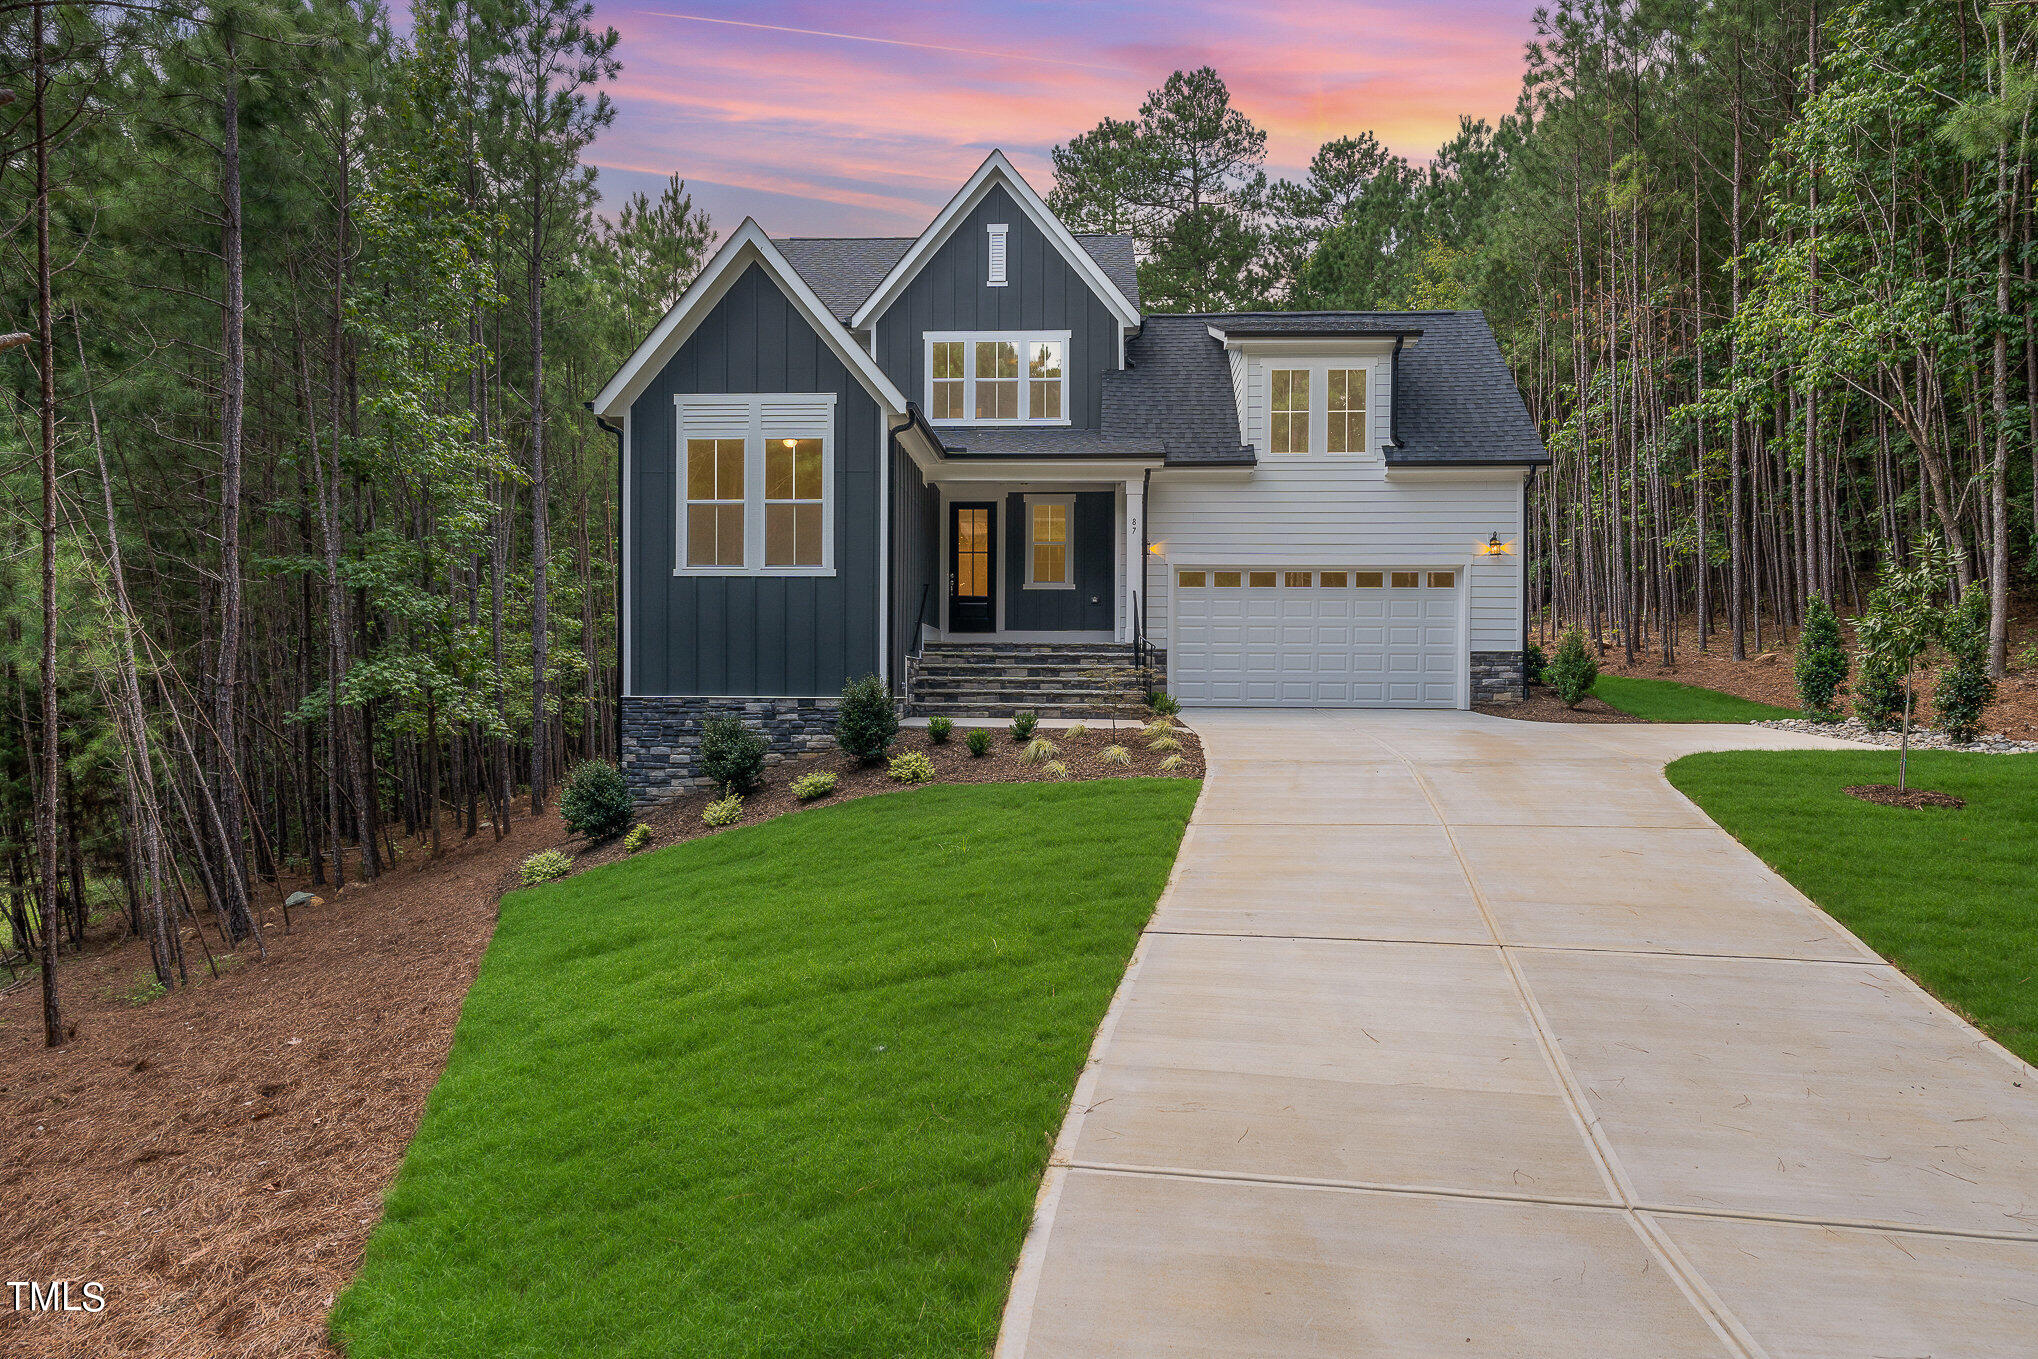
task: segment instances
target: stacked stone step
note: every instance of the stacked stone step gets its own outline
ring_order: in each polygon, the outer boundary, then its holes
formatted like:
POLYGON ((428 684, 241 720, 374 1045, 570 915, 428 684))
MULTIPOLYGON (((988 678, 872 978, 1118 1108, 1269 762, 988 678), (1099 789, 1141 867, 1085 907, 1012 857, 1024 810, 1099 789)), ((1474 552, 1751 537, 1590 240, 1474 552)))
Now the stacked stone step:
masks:
POLYGON ((911 665, 909 686, 910 715, 1009 718, 1024 710, 1046 719, 1081 719, 1138 716, 1143 710, 1145 683, 1126 644, 929 643, 911 665))

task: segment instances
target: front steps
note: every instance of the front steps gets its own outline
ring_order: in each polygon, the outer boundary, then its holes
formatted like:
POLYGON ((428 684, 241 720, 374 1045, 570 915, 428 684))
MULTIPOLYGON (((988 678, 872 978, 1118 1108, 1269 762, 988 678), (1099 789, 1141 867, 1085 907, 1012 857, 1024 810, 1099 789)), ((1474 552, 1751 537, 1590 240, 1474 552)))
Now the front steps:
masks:
POLYGON ((1119 643, 1023 643, 991 642, 930 642, 908 664, 908 715, 1006 719, 1026 710, 1043 719, 1139 718, 1145 715, 1144 697, 1151 677, 1135 666, 1133 646, 1119 643))

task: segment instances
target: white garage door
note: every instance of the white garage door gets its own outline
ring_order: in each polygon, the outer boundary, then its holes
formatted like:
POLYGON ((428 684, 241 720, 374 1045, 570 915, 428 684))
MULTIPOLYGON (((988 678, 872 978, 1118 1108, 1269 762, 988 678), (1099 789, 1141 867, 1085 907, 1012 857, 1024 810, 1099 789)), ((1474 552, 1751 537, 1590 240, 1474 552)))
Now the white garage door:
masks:
POLYGON ((1463 572, 1431 569, 1231 569, 1176 568, 1169 659, 1171 691, 1184 703, 1222 706, 1369 707, 1454 707, 1467 655, 1459 637, 1463 572))

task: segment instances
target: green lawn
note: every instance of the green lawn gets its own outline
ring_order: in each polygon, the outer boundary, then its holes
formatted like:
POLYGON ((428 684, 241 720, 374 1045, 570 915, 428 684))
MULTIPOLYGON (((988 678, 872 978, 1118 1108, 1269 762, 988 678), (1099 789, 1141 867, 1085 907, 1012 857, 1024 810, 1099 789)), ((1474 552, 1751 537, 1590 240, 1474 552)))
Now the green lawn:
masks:
POLYGON ((932 787, 815 810, 693 841, 505 898, 500 924, 464 1006, 451 1054, 354 1283, 337 1304, 333 1330, 353 1357, 954 1356, 988 1352, 1049 1150, 1098 1024, 1168 874, 1198 785, 1189 779, 932 787))
POLYGON ((1797 711, 1756 702, 1725 693, 1669 681, 1607 675, 1597 679, 1593 694, 1610 706, 1650 722, 1671 723, 1736 723, 1801 716, 1797 711))
POLYGON ((1818 751, 1732 752, 1691 755, 1668 766, 1669 779, 1739 840, 1887 959, 2025 1060, 2038 1061, 2038 809, 2038 755, 2011 756, 1925 751, 1910 756, 1910 782, 1967 799, 1964 810, 1907 810, 1870 805, 1840 791, 1849 784, 1895 783, 1897 755, 1891 752, 1818 751))

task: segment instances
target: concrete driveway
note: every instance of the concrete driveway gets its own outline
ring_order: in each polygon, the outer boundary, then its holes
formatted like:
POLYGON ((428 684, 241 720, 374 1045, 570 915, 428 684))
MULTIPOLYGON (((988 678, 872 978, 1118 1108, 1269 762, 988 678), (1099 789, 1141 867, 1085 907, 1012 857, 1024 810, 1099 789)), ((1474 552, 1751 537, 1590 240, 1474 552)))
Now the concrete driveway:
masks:
POLYGON ((1667 760, 1701 749, 1822 745, 1756 727, 1544 726, 1454 712, 1193 714, 1211 770, 1171 882, 1107 1020, 1060 1141, 1006 1315, 999 1356, 1205 1356, 1788 1357, 1980 1359, 2038 1354, 2038 1075, 1927 997, 1711 823, 1660 776, 1667 760))

